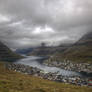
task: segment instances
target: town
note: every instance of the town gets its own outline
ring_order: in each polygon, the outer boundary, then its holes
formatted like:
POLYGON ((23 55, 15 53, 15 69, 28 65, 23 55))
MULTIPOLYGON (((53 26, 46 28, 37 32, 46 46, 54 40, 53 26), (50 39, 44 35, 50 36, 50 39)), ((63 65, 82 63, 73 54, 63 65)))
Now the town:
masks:
POLYGON ((63 69, 71 71, 81 72, 82 71, 89 73, 92 73, 92 64, 86 63, 79 63, 73 62, 69 60, 64 60, 64 62, 59 61, 54 57, 55 58, 51 58, 49 59, 44 61, 43 64, 47 66, 53 67, 57 67, 63 69))
POLYGON ((58 71, 54 73, 49 72, 45 72, 42 70, 35 67, 31 67, 26 65, 21 64, 7 63, 6 65, 5 63, 5 68, 9 70, 11 70, 22 73, 30 75, 35 76, 48 80, 59 82, 72 84, 82 86, 92 86, 92 82, 91 84, 92 81, 91 80, 92 78, 88 77, 76 76, 63 76, 58 74, 58 71))

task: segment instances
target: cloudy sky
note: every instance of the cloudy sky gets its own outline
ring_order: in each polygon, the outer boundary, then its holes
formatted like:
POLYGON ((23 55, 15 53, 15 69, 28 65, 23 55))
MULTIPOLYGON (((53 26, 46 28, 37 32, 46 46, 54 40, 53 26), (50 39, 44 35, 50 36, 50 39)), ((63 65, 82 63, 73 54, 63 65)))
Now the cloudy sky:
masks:
POLYGON ((0 0, 0 40, 1 40, 7 44, 10 48, 22 48, 27 47, 36 46, 40 45, 41 42, 46 42, 48 46, 49 45, 58 45, 62 43, 73 42, 77 41, 79 38, 87 32, 92 30, 92 0, 0 0))

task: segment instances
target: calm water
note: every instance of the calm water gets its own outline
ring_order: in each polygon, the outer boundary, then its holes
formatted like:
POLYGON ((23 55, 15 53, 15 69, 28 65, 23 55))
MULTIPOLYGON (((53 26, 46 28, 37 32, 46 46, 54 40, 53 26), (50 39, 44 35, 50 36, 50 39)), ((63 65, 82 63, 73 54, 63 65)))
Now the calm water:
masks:
POLYGON ((43 57, 29 56, 28 56, 25 58, 17 61, 16 63, 21 64, 28 65, 34 67, 36 67, 45 71, 46 72, 52 72, 53 73, 58 71, 58 73, 64 76, 80 76, 80 74, 76 72, 66 70, 54 67, 49 67, 44 65, 40 63, 40 60, 44 59, 43 58, 43 57))

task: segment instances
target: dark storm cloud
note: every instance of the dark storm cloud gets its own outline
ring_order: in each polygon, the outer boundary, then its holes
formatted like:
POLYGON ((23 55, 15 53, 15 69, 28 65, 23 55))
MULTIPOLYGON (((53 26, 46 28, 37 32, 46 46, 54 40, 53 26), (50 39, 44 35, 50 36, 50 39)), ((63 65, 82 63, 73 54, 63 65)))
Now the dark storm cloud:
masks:
POLYGON ((61 43, 68 42, 74 42, 78 40, 81 36, 87 32, 92 30, 92 1, 90 0, 0 0, 0 39, 6 43, 6 44, 12 48, 16 48, 27 47, 33 46, 40 45, 41 42, 46 42, 48 45, 52 45, 54 42, 54 45, 57 45, 61 43))

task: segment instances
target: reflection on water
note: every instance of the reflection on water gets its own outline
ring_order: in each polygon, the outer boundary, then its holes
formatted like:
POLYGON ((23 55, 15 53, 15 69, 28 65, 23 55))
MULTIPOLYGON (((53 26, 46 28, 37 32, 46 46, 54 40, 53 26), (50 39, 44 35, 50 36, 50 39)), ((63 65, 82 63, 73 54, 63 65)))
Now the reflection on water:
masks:
POLYGON ((60 72, 58 73, 64 76, 80 76, 80 74, 76 72, 66 70, 54 67, 49 67, 44 65, 39 62, 39 60, 42 60, 43 58, 43 57, 29 56, 28 56, 25 58, 17 61, 16 63, 21 64, 28 65, 34 67, 36 67, 45 71, 46 72, 50 72, 54 73, 55 72, 60 72))

